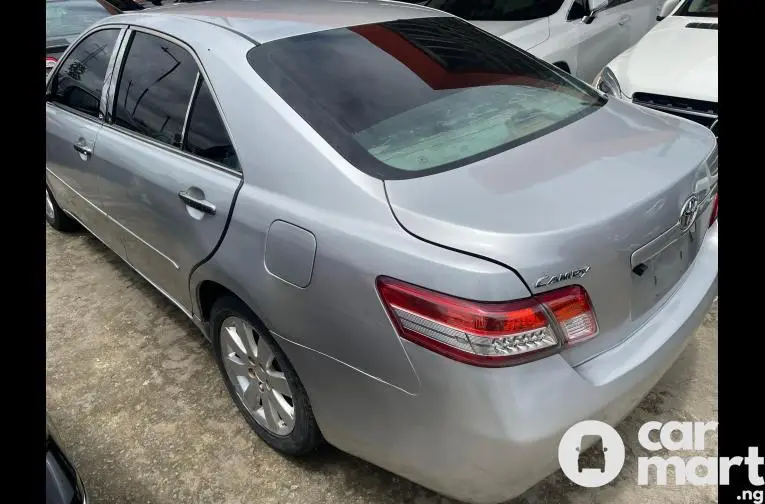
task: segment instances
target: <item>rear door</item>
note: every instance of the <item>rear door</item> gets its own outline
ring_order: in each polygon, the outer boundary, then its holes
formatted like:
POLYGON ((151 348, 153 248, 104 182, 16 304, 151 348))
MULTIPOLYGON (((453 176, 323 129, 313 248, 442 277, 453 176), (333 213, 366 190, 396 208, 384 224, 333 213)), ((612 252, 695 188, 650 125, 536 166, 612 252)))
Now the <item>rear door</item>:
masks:
POLYGON ((99 140, 99 150, 103 161, 99 167, 103 178, 102 197, 104 208, 123 234, 128 260, 136 269, 188 312, 192 308, 187 281, 193 268, 211 254, 223 234, 236 191, 241 182, 241 173, 235 152, 212 90, 190 48, 180 41, 137 29, 127 35, 119 77, 109 91, 110 99, 109 114, 99 140))
POLYGON ((122 254, 120 239, 111 235, 108 220, 98 206, 100 188, 99 153, 96 149, 97 140, 104 118, 106 92, 105 85, 109 78, 109 68, 116 56, 115 48, 123 32, 118 26, 98 30, 88 35, 77 44, 58 67, 50 80, 46 94, 46 172, 47 182, 59 204, 66 210, 72 213, 89 229, 116 252, 122 254))

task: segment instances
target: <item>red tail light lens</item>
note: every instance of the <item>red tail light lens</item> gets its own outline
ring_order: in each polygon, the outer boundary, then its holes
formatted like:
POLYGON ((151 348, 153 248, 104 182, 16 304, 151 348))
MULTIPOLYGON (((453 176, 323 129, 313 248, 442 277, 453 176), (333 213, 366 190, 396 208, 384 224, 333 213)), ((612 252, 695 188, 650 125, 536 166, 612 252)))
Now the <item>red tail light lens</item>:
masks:
POLYGON ((377 283, 379 293, 400 336, 449 358, 477 366, 496 367, 518 364, 546 356, 565 345, 574 344, 594 336, 599 329, 587 292, 580 286, 567 287, 545 293, 539 297, 499 303, 474 302, 442 294, 386 277, 379 277, 377 283))
POLYGON ((56 58, 52 57, 46 57, 45 60, 46 76, 51 71, 56 64, 58 60, 56 58))
POLYGON ((710 220, 709 224, 710 226, 716 221, 718 213, 718 199, 719 193, 714 195, 716 196, 715 197, 712 208, 710 220))
POLYGON ((558 323, 566 344, 571 345, 593 337, 598 331, 597 323, 588 294, 582 286, 571 286, 542 294, 536 297, 541 303, 545 305, 558 323))

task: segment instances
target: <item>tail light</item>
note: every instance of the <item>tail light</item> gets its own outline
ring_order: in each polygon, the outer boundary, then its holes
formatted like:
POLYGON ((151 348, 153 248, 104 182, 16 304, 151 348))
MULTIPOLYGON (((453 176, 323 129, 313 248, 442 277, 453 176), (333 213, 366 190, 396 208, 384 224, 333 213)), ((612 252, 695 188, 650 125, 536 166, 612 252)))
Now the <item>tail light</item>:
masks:
POLYGON ((716 221, 718 213, 718 199, 719 193, 715 194, 715 198, 712 207, 711 215, 709 225, 710 226, 716 221))
POLYGON ((58 60, 56 58, 52 57, 46 57, 45 60, 46 75, 50 73, 50 72, 55 66, 58 60))
POLYGON ((598 331, 597 321, 588 295, 582 286, 565 287, 534 297, 502 303, 469 301, 432 291, 387 277, 379 277, 377 283, 379 293, 400 336, 417 344, 454 360, 482 367, 498 367, 514 365, 537 359, 558 351, 561 347, 574 344, 595 336, 598 331))

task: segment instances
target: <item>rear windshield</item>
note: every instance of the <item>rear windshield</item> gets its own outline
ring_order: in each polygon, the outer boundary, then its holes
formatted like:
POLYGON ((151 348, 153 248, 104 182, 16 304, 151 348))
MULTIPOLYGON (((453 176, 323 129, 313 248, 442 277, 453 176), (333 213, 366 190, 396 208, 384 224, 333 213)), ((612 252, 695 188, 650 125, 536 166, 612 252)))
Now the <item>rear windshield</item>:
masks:
POLYGON ((589 87, 563 72, 530 56, 511 45, 457 18, 435 17, 364 25, 318 32, 269 42, 254 48, 248 53, 248 60, 257 73, 299 114, 343 156, 362 171, 379 178, 396 179, 421 176, 462 166, 534 139, 589 114, 604 104, 606 100, 589 87))
POLYGON ((46 0, 46 39, 71 39, 77 36, 92 24, 110 15, 108 10, 96 0, 46 0))

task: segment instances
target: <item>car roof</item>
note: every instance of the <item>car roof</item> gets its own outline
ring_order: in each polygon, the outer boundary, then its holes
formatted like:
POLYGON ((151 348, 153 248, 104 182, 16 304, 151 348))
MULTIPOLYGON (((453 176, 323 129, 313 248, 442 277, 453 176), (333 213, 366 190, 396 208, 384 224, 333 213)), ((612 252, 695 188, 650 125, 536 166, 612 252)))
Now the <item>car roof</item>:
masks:
POLYGON ((148 17, 164 16, 189 18, 216 25, 228 30, 237 32, 258 43, 264 43, 279 39, 320 31, 357 25, 377 23, 402 19, 449 16, 444 12, 422 6, 387 0, 213 0, 208 2, 181 3, 145 10, 135 14, 126 14, 120 17, 148 17))

